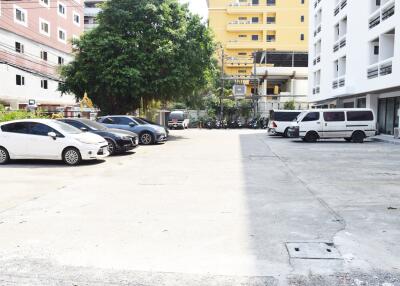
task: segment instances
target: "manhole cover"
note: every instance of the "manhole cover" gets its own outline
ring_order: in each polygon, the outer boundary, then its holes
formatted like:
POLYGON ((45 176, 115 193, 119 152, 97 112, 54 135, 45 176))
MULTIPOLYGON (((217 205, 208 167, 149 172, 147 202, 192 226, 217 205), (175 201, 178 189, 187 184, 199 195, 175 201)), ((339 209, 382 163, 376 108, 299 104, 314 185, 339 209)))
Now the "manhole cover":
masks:
POLYGON ((299 259, 342 259, 342 258, 339 252, 335 247, 333 243, 321 242, 287 242, 286 245, 290 258, 299 259))

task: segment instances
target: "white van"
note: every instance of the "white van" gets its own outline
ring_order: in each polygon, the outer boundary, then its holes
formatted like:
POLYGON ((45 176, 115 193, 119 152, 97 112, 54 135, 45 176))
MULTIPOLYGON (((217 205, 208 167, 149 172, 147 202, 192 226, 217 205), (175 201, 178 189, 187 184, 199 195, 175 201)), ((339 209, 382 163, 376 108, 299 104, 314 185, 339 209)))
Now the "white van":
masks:
POLYGON ((290 137, 299 137, 308 142, 315 142, 319 139, 343 138, 347 141, 357 143, 363 143, 364 139, 376 135, 376 119, 372 110, 370 109, 327 109, 319 110, 315 109, 302 112, 292 124, 292 125, 288 132, 290 137))
POLYGON ((286 137, 288 137, 288 132, 290 126, 291 128, 291 124, 296 117, 302 112, 298 110, 271 110, 270 113, 268 128, 268 133, 271 135, 278 135, 286 137))
POLYGON ((189 126, 190 121, 189 119, 189 115, 187 111, 173 111, 169 114, 168 123, 168 127, 171 129, 181 128, 182 129, 187 129, 189 126))

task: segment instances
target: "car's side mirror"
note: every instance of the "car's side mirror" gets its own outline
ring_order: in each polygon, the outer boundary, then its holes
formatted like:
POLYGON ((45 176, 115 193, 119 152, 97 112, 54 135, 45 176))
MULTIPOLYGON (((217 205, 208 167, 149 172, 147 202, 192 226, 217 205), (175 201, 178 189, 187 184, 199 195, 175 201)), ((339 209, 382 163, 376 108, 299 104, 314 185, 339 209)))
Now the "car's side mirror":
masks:
POLYGON ((137 125, 133 122, 130 122, 129 125, 131 127, 133 127, 137 125))
POLYGON ((89 130, 85 127, 81 127, 81 129, 80 127, 81 131, 86 132, 89 130))
POLYGON ((54 139, 55 140, 57 136, 58 135, 54 132, 50 132, 49 131, 48 136, 54 139))

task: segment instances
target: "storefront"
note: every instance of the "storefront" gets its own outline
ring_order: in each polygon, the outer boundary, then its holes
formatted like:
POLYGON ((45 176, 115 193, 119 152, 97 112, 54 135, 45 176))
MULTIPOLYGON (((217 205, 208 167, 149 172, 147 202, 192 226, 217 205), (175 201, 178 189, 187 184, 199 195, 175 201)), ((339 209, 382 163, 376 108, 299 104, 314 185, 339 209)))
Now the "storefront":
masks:
POLYGON ((389 97, 387 98, 380 98, 378 102, 378 124, 379 132, 385 134, 394 135, 394 128, 399 128, 399 119, 400 101, 400 97, 389 97))

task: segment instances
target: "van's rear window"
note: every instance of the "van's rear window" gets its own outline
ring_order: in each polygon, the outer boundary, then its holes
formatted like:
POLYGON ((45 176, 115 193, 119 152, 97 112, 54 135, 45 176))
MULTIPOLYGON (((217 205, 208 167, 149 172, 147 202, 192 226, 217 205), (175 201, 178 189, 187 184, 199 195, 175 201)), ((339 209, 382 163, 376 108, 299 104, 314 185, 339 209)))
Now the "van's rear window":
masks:
POLYGON ((350 121, 372 121, 374 120, 372 111, 348 111, 347 114, 347 120, 350 121))
POLYGON ((286 122, 290 122, 294 120, 300 113, 301 112, 273 112, 272 116, 272 120, 286 122))

